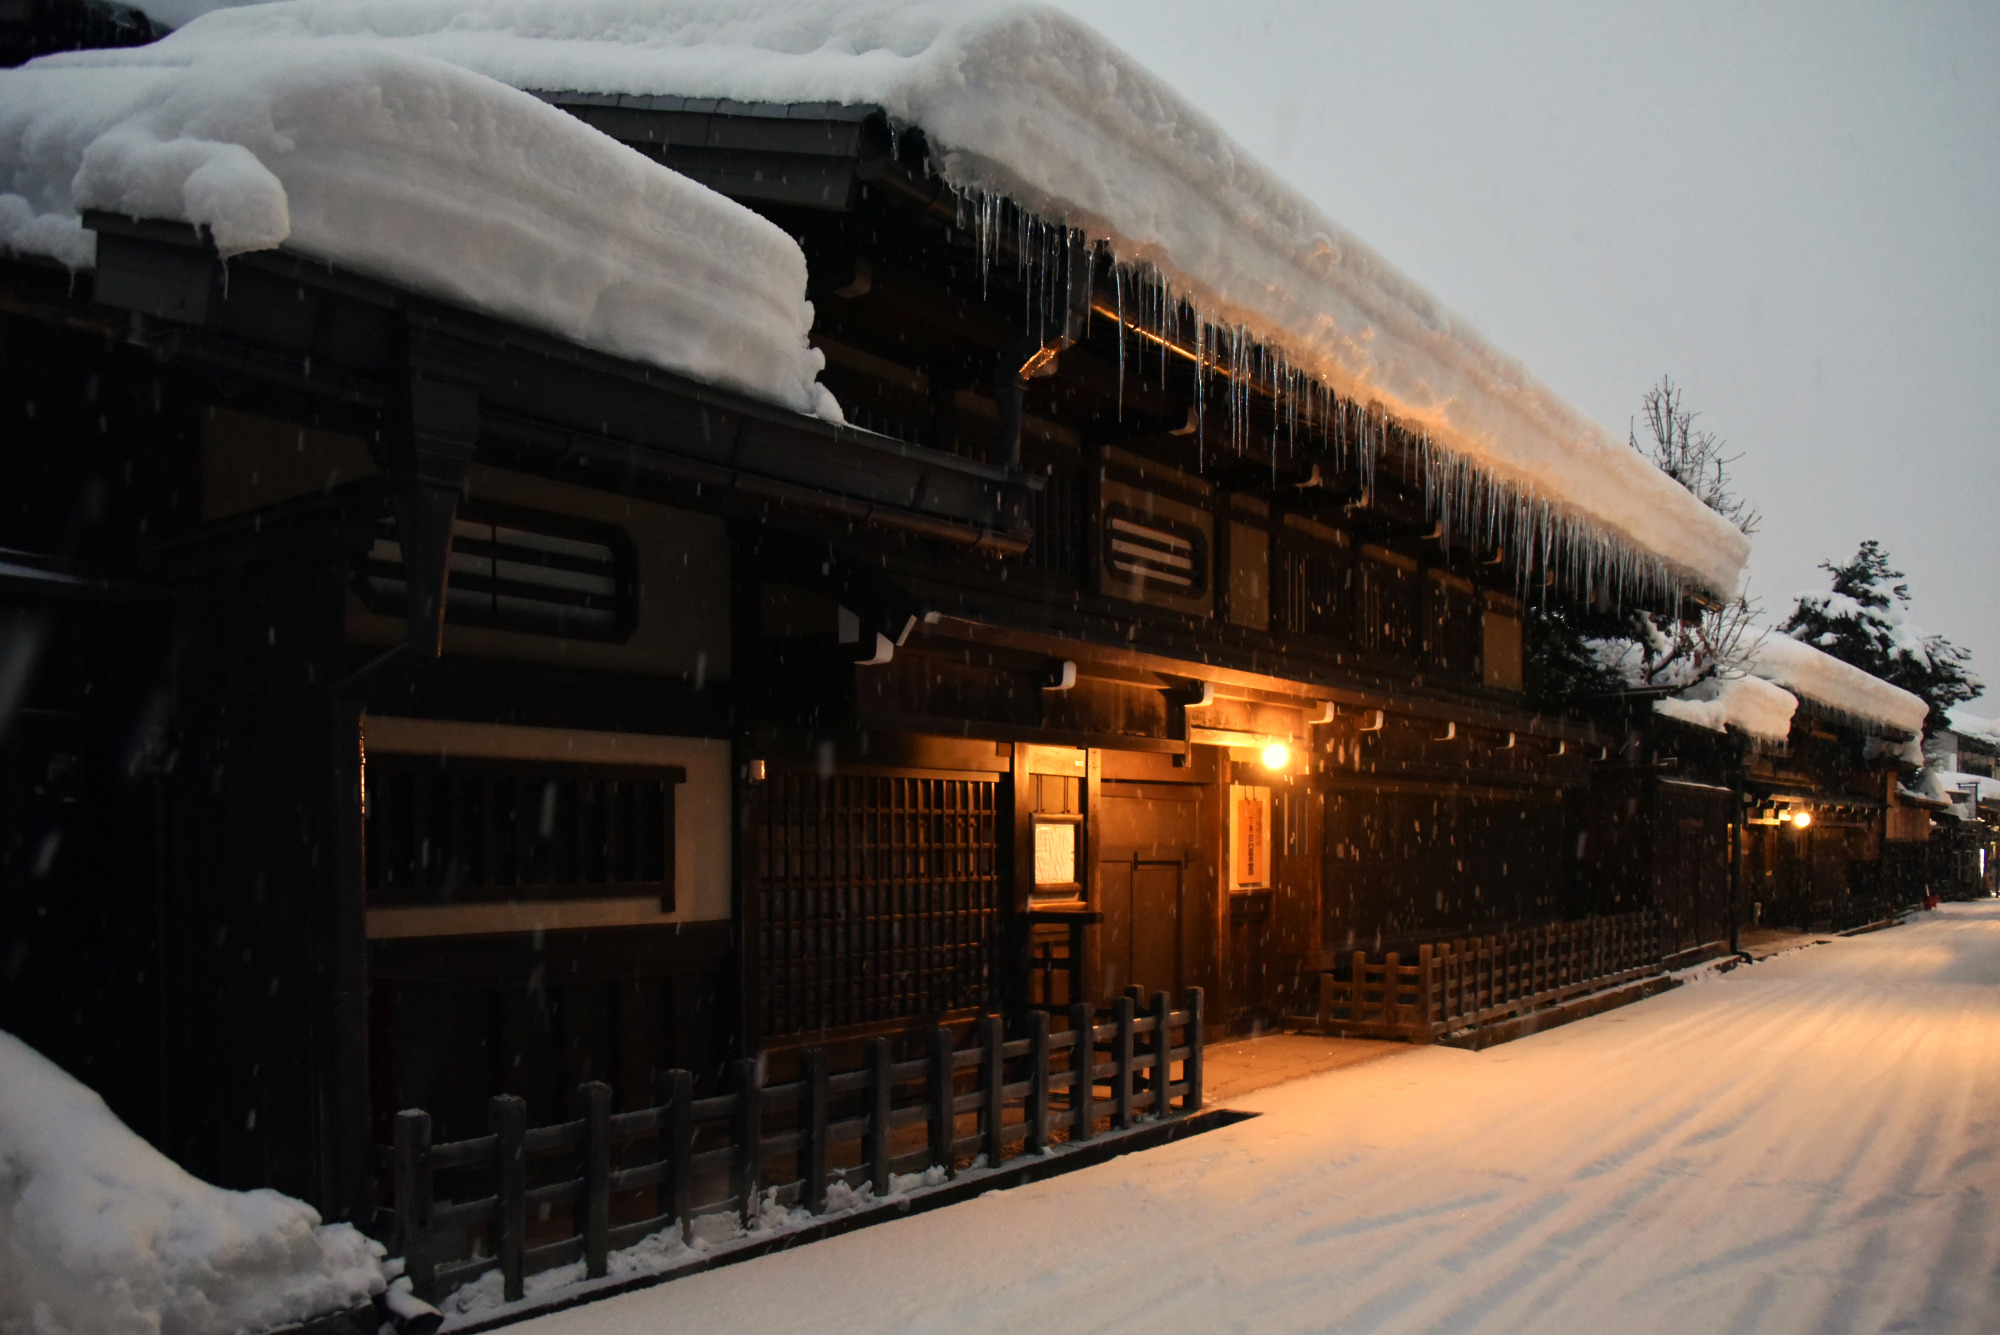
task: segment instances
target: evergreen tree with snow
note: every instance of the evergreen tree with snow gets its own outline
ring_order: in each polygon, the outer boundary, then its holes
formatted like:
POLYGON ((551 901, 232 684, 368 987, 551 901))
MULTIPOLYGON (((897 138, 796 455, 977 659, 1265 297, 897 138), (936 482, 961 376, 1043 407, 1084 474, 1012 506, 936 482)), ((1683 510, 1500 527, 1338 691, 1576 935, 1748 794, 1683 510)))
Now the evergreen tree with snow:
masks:
POLYGON ((1595 612, 1550 600, 1528 608, 1525 674, 1529 699, 1539 708, 1558 710, 1593 697, 1612 695, 1627 688, 1627 681, 1614 665, 1606 663, 1596 647, 1607 635, 1616 635, 1622 630, 1622 620, 1613 614, 1595 612))
POLYGON ((1890 568, 1890 557, 1877 540, 1867 538, 1849 563, 1821 562, 1832 577, 1832 591, 1804 593, 1780 630, 1833 656, 1922 698, 1930 707, 1929 724, 1933 729, 1945 726, 1945 710, 1981 694, 1984 685, 1969 671, 1970 653, 1939 635, 1930 635, 1909 623, 1901 608, 1911 600, 1903 572, 1890 568))

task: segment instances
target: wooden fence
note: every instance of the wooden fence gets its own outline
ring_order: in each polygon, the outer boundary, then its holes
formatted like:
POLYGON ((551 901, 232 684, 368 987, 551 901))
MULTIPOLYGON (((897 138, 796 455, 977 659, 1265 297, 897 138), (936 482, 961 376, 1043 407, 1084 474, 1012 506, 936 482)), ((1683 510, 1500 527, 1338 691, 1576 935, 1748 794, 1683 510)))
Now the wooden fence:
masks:
POLYGON ((1317 1024, 1324 1031, 1371 1037, 1394 1037, 1422 1043, 1463 1028, 1546 1006, 1663 971, 1660 923, 1649 913, 1641 912, 1419 946, 1415 960, 1406 964, 1397 952, 1373 962, 1365 952, 1355 952, 1347 978, 1322 973, 1317 1024))
POLYGON ((588 1277, 603 1277, 610 1253, 670 1227, 689 1240, 698 1217, 729 1212, 749 1226, 772 1188, 780 1204, 824 1212, 832 1184, 869 1189, 877 1202, 892 1191, 892 1175, 940 1168, 948 1177, 982 1156, 986 1164, 1131 1127, 1137 1120, 1195 1113, 1202 1105, 1202 992, 1192 988, 1176 1011, 1163 991, 1142 1011, 1135 996, 1122 997, 1108 1013, 1072 1006, 1067 1030, 1052 1032, 1049 1012, 1030 1011, 1023 1036, 1008 1039, 998 1016, 975 1021, 965 1048, 943 1027, 922 1034, 922 1056, 897 1061, 889 1038, 873 1039, 859 1068, 834 1072, 823 1048, 799 1053, 797 1078, 766 1085, 760 1059, 737 1061, 729 1092, 698 1098, 688 1071, 665 1072, 652 1107, 614 1114, 611 1087, 596 1081, 578 1087, 573 1120, 529 1129, 523 1099, 506 1094, 491 1099, 488 1135, 433 1145, 430 1114, 416 1109, 397 1113, 388 1159, 394 1192, 394 1238, 417 1296, 433 1303, 488 1271, 500 1270, 506 1301, 520 1299, 526 1275, 582 1260, 588 1277))

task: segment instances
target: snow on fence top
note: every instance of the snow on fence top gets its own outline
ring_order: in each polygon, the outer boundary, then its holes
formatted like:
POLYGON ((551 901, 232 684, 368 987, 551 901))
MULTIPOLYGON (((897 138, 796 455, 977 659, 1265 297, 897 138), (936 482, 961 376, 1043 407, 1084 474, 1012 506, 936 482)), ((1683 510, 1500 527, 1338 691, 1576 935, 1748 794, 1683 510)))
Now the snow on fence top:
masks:
POLYGON ((99 53, 60 60, 186 60, 252 43, 304 41, 385 44, 451 61, 523 89, 872 105, 926 132, 947 182, 972 197, 1006 197, 1041 218, 1107 241, 1116 260, 1163 282, 1225 340, 1246 336, 1272 346, 1295 370, 1360 403, 1375 401, 1428 439, 1426 489, 1448 523, 1455 509, 1523 552, 1566 563, 1586 587, 1598 579, 1694 585, 1727 597, 1737 589, 1749 541, 1629 448, 1564 402, 1231 141, 1212 121, 1081 22, 1042 6, 860 0, 303 0, 208 13, 146 55, 99 53))
POLYGON ((1921 698, 1787 635, 1772 633, 1757 648, 1748 667, 1750 674, 1783 687, 1819 710, 1871 731, 1906 739, 1920 734, 1929 708, 1921 698))
POLYGON ((258 1332, 353 1308, 384 1287, 379 1248, 349 1225, 323 1225, 310 1206, 271 1190, 225 1191, 190 1176, 127 1128, 94 1093, 12 1035, 0 1031, 0 1329, 85 1335, 129 1335, 133 1332, 258 1332))
POLYGON ((279 246, 628 357, 838 421, 839 409, 816 379, 823 358, 805 342, 811 321, 803 253, 780 229, 732 201, 653 162, 521 91, 456 65, 395 49, 322 44, 210 45, 135 48, 120 62, 46 62, 0 73, 0 246, 89 268, 95 241, 77 222, 85 209, 206 225, 223 256, 279 246))

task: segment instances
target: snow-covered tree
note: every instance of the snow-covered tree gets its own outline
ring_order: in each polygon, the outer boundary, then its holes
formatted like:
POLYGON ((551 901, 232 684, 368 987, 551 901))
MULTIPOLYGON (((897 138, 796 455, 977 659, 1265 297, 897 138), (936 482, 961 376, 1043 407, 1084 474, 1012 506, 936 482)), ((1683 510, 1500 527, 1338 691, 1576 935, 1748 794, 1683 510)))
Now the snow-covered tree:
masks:
POLYGON ((1889 555, 1876 539, 1863 540, 1854 559, 1845 563, 1821 562, 1821 567, 1832 575, 1832 591, 1802 593, 1781 631, 1921 697, 1930 707, 1930 728, 1944 727, 1946 709, 1980 695, 1984 685, 1969 671, 1970 653, 1939 635, 1929 635, 1908 621, 1902 609, 1911 599, 1903 572, 1891 568, 1889 555))
POLYGON ((1548 600, 1528 610, 1525 671, 1527 691, 1536 707, 1558 710, 1588 698, 1616 693, 1626 688, 1625 678, 1596 651, 1602 636, 1617 634, 1623 626, 1610 614, 1594 613, 1548 600))
MULTIPOLYGON (((1680 618, 1661 618, 1641 609, 1610 615, 1539 609, 1530 622, 1528 672, 1531 690, 1539 703, 1553 708, 1583 698, 1633 688, 1690 686, 1709 678, 1738 676, 1764 634, 1754 626, 1759 608, 1745 595, 1727 603, 1699 605, 1680 618)), ((1704 504, 1747 534, 1754 533, 1761 517, 1748 501, 1732 492, 1728 466, 1741 456, 1725 453, 1725 444, 1715 433, 1694 428, 1697 414, 1684 407, 1681 389, 1667 375, 1642 398, 1642 418, 1647 424, 1650 443, 1641 445, 1634 424, 1629 443, 1704 504)))

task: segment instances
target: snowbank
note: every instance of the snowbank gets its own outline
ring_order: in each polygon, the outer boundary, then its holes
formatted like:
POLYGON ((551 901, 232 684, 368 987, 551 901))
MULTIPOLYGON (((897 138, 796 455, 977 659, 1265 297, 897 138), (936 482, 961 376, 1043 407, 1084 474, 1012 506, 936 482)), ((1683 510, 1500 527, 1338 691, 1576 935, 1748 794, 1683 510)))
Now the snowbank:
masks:
POLYGON ((0 1329, 11 1335, 224 1335, 262 1330, 362 1304, 384 1284, 377 1246, 347 1225, 322 1225, 312 1208, 273 1191, 234 1192, 215 1188, 190 1176, 125 1127, 94 1093, 8 1033, 0 1032, 0 1329))
POLYGON ((811 318, 803 253, 779 228, 519 91, 455 65, 384 47, 232 44, 222 48, 134 48, 116 65, 42 63, 0 73, 0 245, 88 268, 95 246, 76 219, 87 208, 207 225, 224 256, 280 246, 612 352, 838 420, 838 407, 815 379, 823 358, 805 344, 811 318))
POLYGON ((1788 691, 1756 676, 1736 678, 1710 678, 1672 697, 1654 701, 1653 710, 1668 717, 1721 733, 1733 727, 1760 742, 1775 744, 1786 742, 1799 700, 1788 691))
POLYGON ((1726 597, 1736 591, 1749 540, 1612 435, 1567 404, 1231 141, 1212 121, 1081 22, 1044 6, 853 0, 300 0, 290 4, 214 11, 144 52, 83 53, 51 59, 64 64, 190 61, 270 42, 362 43, 439 57, 524 89, 676 95, 757 101, 873 104, 926 131, 950 183, 964 191, 1010 197, 1044 217, 1107 239, 1120 261, 1153 266, 1210 321, 1276 344, 1296 366, 1359 402, 1374 400, 1429 433, 1435 444, 1532 504, 1552 507, 1558 534, 1580 524, 1610 560, 1662 568, 1726 597))
POLYGON ((1773 634, 1766 636, 1752 656, 1748 669, 1752 675, 1783 687, 1817 708, 1871 730, 1883 730, 1901 737, 1920 734, 1929 709, 1921 698, 1786 635, 1773 634))

